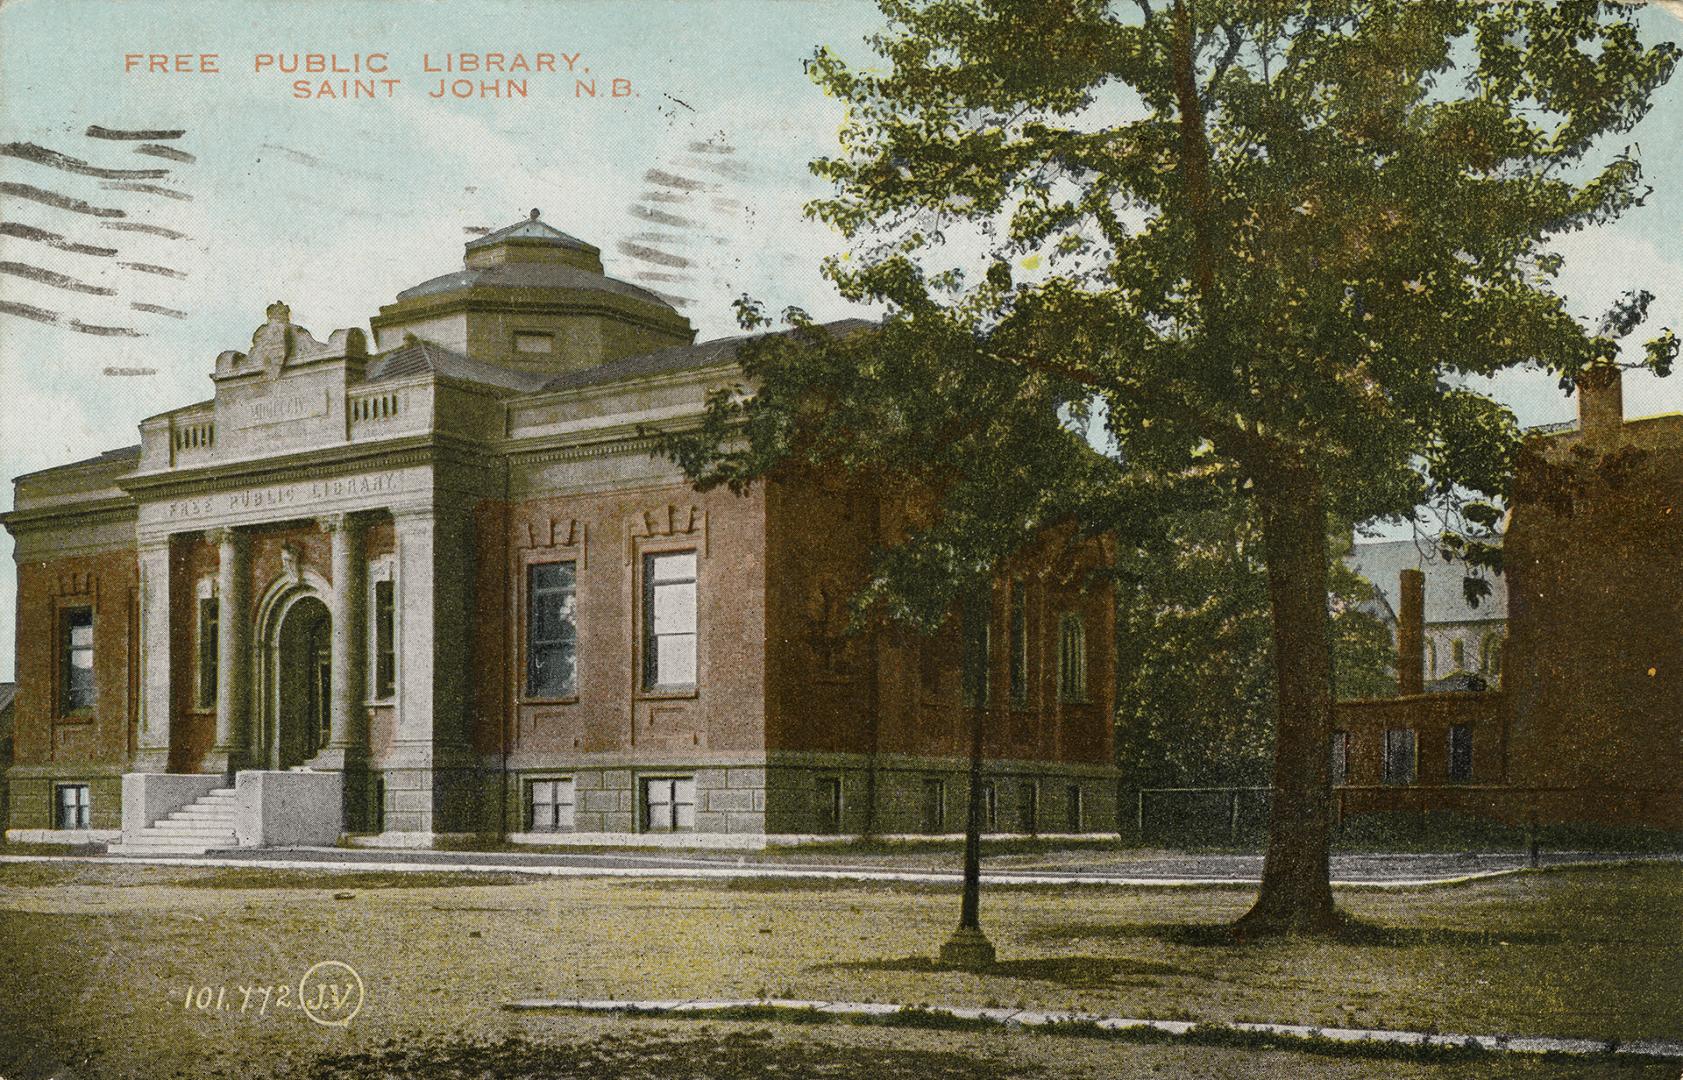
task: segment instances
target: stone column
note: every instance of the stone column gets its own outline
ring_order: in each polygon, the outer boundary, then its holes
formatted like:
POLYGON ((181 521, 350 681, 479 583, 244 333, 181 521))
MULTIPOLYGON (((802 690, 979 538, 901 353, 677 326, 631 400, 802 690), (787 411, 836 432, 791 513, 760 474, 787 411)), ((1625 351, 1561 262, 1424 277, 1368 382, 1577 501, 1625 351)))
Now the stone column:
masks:
POLYGON ((399 671, 396 738, 385 772, 387 796, 386 827, 389 831, 431 834, 471 830, 474 821, 473 760, 468 749, 468 714, 471 703, 471 603, 474 569, 471 519, 466 513, 442 508, 420 507, 393 510, 398 564, 396 570, 399 671))
POLYGON ((364 702, 367 655, 366 614, 367 568, 364 525, 356 516, 341 514, 321 519, 321 527, 330 534, 333 593, 331 612, 331 683, 329 752, 339 757, 363 751, 367 745, 367 717, 364 702))
POLYGON ((226 527, 210 531, 207 536, 219 549, 218 580, 218 686, 215 745, 206 760, 206 771, 232 772, 247 765, 251 755, 249 721, 250 607, 248 585, 248 536, 241 531, 226 527))
POLYGON ((145 539, 138 546, 140 625, 140 719, 138 743, 132 766, 136 772, 168 772, 172 717, 171 626, 171 592, 170 539, 165 536, 145 539))

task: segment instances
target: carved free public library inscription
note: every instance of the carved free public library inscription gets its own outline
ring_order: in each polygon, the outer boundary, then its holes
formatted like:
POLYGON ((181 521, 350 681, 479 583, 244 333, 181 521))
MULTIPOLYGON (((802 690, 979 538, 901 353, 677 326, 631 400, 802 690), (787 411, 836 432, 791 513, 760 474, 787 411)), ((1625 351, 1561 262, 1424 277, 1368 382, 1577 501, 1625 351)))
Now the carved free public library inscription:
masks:
POLYGON ((395 493, 403 486, 400 472, 375 474, 304 482, 171 501, 167 506, 170 520, 194 519, 224 513, 255 509, 300 507, 337 498, 395 493))

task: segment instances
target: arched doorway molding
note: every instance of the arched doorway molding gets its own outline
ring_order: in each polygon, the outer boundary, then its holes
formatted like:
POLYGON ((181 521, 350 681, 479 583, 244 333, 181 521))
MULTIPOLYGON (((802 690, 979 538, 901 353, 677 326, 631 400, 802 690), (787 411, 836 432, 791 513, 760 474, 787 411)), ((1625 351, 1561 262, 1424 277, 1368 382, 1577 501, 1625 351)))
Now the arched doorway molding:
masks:
MULTIPOLYGON (((284 750, 288 742, 282 725, 290 713, 295 715, 297 702, 281 700, 288 673, 282 663, 308 662, 308 657, 286 656, 288 618, 295 615, 322 619, 330 629, 334 592, 327 580, 309 569, 289 566, 289 571, 275 578, 265 589, 254 613, 257 633, 253 635, 256 654, 253 659, 256 722, 252 734, 251 759, 258 768, 279 769, 302 763, 287 759, 284 750)), ((313 732, 305 743, 314 747, 319 740, 313 732)))

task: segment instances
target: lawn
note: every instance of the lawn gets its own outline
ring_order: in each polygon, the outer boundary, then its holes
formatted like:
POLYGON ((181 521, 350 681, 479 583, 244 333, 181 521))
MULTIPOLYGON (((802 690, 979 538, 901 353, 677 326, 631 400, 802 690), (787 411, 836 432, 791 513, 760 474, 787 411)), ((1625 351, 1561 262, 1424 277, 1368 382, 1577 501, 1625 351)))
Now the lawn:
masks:
POLYGON ((1668 865, 1525 873, 1445 889, 1340 892, 1340 904, 1361 923, 1343 942, 1235 943, 1221 928, 1248 904, 1247 891, 1227 889, 989 889, 982 915, 1002 962, 986 975, 940 969, 929 960, 957 916, 954 890, 822 883, 529 879, 516 875, 311 873, 67 864, 0 865, 0 1077, 232 1075, 666 1076, 851 1075, 1311 1075, 1438 1076, 1677 1075, 1677 1067, 1500 1059, 1435 1064, 1179 1045, 1126 1045, 1026 1032, 948 1032, 782 1024, 510 1015, 499 1005, 520 997, 646 998, 761 997, 1017 1006, 1138 1016, 1629 1039, 1683 1036, 1683 867, 1668 865), (289 985, 322 959, 351 964, 366 987, 366 1005, 347 1028, 319 1027, 297 1011, 238 1009, 243 988, 289 985), (206 986, 222 991, 225 1008, 197 1011, 186 996, 206 986))

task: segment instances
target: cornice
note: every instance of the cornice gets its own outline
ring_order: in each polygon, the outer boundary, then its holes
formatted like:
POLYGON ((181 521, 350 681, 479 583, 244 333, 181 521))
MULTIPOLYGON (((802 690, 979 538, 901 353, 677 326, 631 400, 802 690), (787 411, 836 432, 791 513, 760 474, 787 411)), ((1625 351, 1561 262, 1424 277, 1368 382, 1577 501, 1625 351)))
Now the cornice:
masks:
POLYGON ((209 464, 186 470, 131 475, 119 481, 136 499, 148 500, 195 492, 215 492, 264 483, 328 478, 373 468, 394 468, 441 463, 464 464, 484 468, 498 468, 501 464, 496 453, 475 441, 434 431, 368 444, 350 444, 302 450, 275 457, 209 464))
POLYGON ((657 303, 609 293, 578 291, 579 300, 527 299, 504 296, 476 295, 471 287, 446 293, 385 305, 370 320, 370 329, 375 330, 420 319, 456 313, 582 315, 598 315, 654 329, 669 330, 681 324, 687 328, 689 322, 676 312, 664 317, 645 315, 620 305, 635 305, 661 311, 657 303))
POLYGON ((121 497, 32 508, 17 509, 0 515, 0 524, 15 536, 20 532, 50 524, 57 526, 73 524, 84 527, 127 522, 132 524, 137 515, 138 505, 133 498, 121 497))

